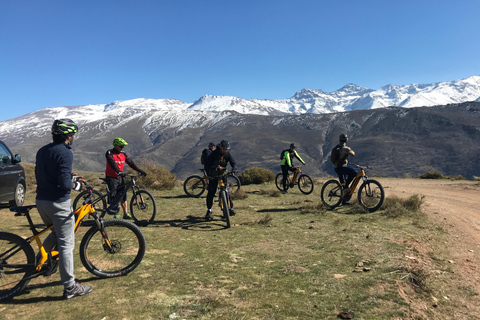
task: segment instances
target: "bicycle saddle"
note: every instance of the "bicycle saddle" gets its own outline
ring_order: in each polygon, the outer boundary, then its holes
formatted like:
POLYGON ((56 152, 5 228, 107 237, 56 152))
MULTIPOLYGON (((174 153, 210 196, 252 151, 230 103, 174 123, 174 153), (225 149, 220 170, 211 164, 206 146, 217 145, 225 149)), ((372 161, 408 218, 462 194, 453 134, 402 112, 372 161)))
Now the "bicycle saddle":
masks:
POLYGON ((29 212, 31 209, 36 208, 36 205, 31 205, 27 206, 13 207, 8 208, 11 210, 9 211, 16 212, 18 214, 23 215, 29 212))

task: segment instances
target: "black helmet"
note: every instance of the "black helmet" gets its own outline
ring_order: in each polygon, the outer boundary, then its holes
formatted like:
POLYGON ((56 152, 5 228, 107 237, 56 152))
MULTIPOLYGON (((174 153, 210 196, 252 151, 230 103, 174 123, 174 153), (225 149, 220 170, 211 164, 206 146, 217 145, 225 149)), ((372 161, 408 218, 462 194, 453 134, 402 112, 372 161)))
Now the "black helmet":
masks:
POLYGON ((229 149, 230 145, 228 141, 226 140, 221 140, 220 144, 218 145, 221 147, 227 149, 229 149))
POLYGON ((212 142, 210 142, 208 146, 209 147, 213 147, 216 145, 212 142))
POLYGON ((341 134, 339 137, 340 142, 347 142, 348 140, 348 136, 345 134, 341 134))
POLYGON ((78 130, 78 128, 76 124, 70 119, 57 119, 59 120, 55 120, 52 126, 52 134, 55 135, 62 135, 67 136, 65 135, 75 134, 78 130))
POLYGON ((291 149, 295 149, 296 148, 293 142, 292 144, 291 142, 290 147, 291 149))

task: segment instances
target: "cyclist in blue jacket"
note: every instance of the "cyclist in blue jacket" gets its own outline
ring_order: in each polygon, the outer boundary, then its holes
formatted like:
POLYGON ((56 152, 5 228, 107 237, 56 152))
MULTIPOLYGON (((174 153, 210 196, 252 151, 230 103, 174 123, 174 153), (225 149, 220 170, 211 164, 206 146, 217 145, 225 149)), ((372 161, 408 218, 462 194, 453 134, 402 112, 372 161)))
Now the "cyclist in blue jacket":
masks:
POLYGON ((92 291, 92 287, 83 285, 75 281, 74 272, 73 250, 75 242, 74 235, 75 217, 71 204, 70 193, 71 189, 80 190, 84 180, 77 180, 78 177, 72 174, 73 156, 71 149, 75 134, 78 130, 77 126, 71 119, 61 119, 53 121, 52 130, 53 142, 39 149, 36 155, 35 175, 37 180, 36 201, 37 209, 44 223, 48 226, 53 224, 54 228, 43 244, 48 253, 56 247, 59 252, 59 258, 58 262, 61 281, 64 287, 63 298, 68 299, 86 294, 92 291))

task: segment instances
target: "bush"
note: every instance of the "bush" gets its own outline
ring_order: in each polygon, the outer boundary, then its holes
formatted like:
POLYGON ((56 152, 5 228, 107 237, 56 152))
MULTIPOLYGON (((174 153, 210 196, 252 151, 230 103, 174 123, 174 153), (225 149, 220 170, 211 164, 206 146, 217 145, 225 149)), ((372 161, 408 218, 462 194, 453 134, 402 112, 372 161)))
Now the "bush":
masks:
MULTIPOLYGON (((171 190, 177 185, 178 181, 176 178, 176 175, 167 170, 165 166, 156 164, 152 161, 148 160, 138 160, 138 166, 146 172, 147 176, 140 179, 139 183, 142 187, 146 189, 165 190, 171 190)), ((133 173, 133 171, 130 167, 128 170, 133 173)))
POLYGON ((435 171, 429 171, 420 175, 419 176, 420 179, 443 179, 445 178, 443 174, 439 172, 435 171))
POLYGON ((242 200, 248 198, 248 194, 242 189, 240 189, 233 193, 232 194, 232 199, 235 200, 242 200))
POLYGON ((452 176, 448 176, 446 177, 450 180, 468 180, 467 178, 461 175, 454 175, 452 176))
POLYGON ((381 215, 393 218, 408 215, 413 212, 419 212, 422 205, 425 201, 425 196, 421 196, 416 194, 409 197, 411 198, 405 199, 394 196, 391 196, 385 199, 385 201, 382 207, 384 210, 381 215))
POLYGON ((274 181, 275 177, 274 173, 267 169, 256 167, 251 167, 242 172, 239 176, 240 181, 242 185, 255 184, 262 184, 262 183, 274 181))

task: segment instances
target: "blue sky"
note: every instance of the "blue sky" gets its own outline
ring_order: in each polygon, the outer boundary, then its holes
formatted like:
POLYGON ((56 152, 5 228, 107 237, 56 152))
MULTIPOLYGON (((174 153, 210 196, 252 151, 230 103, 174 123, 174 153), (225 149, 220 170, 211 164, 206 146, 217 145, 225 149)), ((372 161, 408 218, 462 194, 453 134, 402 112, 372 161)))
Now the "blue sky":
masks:
POLYGON ((137 98, 172 98, 191 103, 205 94, 234 96, 247 99, 285 99, 304 88, 334 91, 350 82, 375 90, 386 84, 426 83, 457 80, 480 74, 480 26, 478 20, 480 1, 470 0, 375 1, 369 0, 324 1, 320 0, 245 0, 239 1, 217 0, 80 0, 1 0, 0 8, 0 121, 9 119, 48 107, 71 105, 101 104, 137 98))

